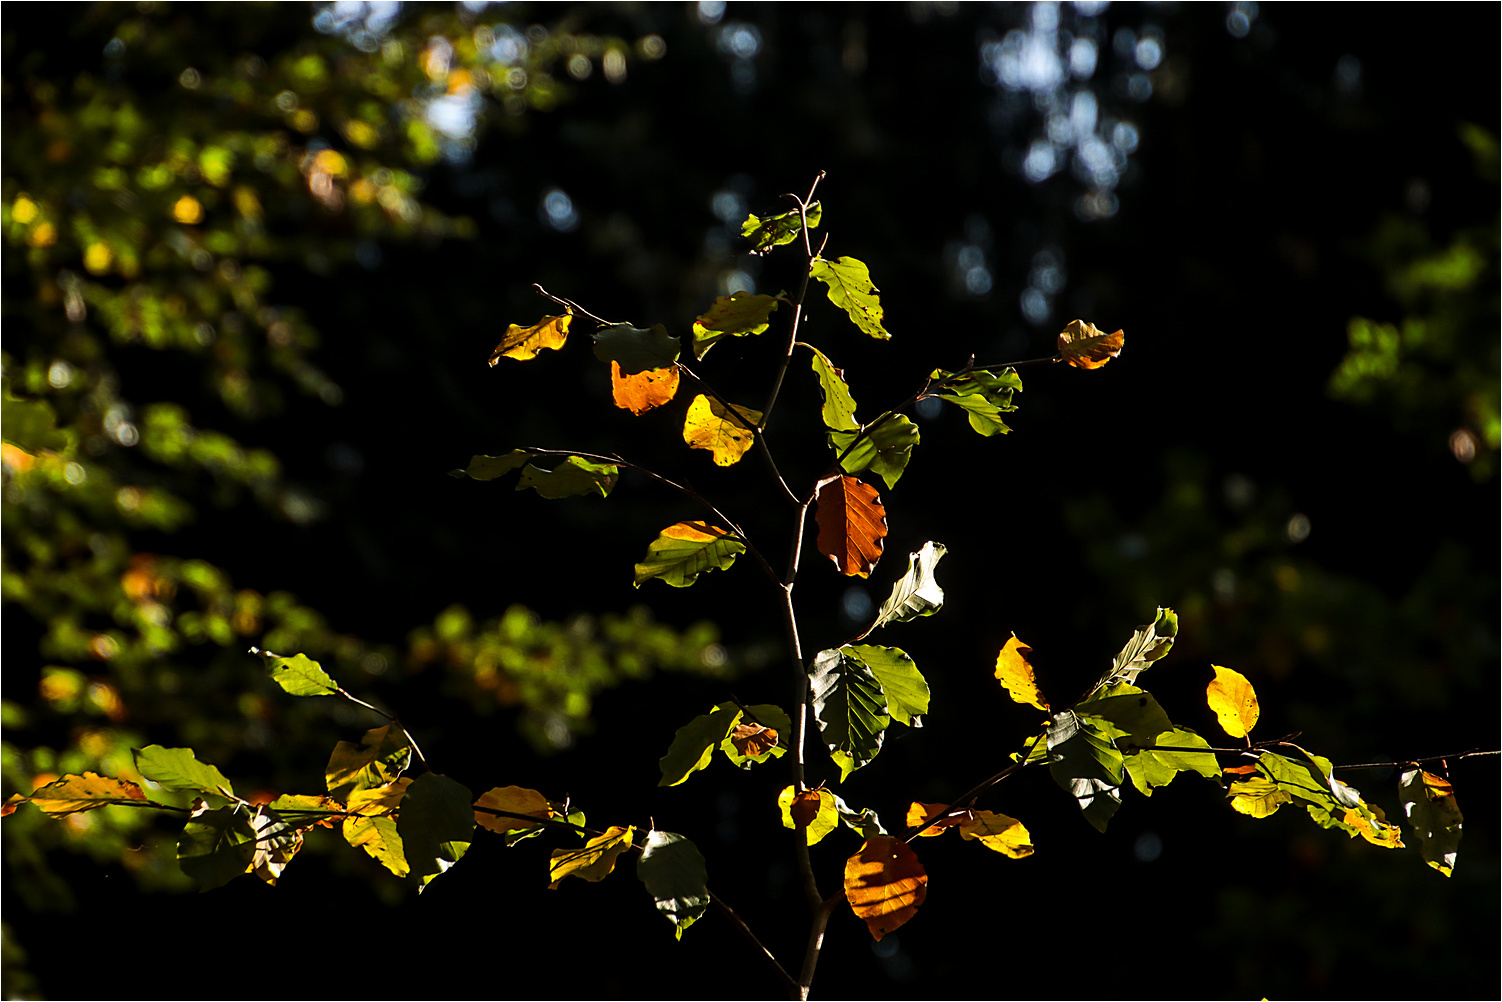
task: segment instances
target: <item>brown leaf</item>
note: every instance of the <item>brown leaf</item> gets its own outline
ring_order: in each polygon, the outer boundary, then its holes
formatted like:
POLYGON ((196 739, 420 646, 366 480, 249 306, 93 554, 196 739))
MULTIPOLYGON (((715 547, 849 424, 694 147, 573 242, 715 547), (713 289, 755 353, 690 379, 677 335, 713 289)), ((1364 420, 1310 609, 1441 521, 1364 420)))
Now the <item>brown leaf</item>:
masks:
POLYGON ((1110 359, 1118 356, 1124 344, 1124 331, 1119 330, 1112 334, 1104 334, 1092 324, 1075 319, 1058 336, 1057 349, 1062 359, 1075 367, 1086 369, 1094 369, 1105 365, 1110 359))
POLYGON ((821 801, 821 792, 815 789, 803 791, 794 795, 789 811, 790 816, 799 829, 806 828, 814 822, 820 809, 821 801))
POLYGON ((639 416, 672 400, 679 386, 680 378, 678 368, 672 367, 646 370, 632 374, 623 374, 618 362, 612 360, 611 365, 613 401, 618 408, 630 410, 634 415, 639 416))
POLYGON ((903 841, 893 836, 873 836, 858 854, 847 859, 844 882, 846 897, 856 915, 865 921, 876 941, 899 928, 913 917, 926 896, 927 875, 913 850, 903 841))
POLYGON ((833 560, 840 573, 847 576, 867 577, 880 558, 883 550, 882 540, 887 534, 886 514, 875 489, 854 477, 838 475, 821 482, 816 493, 817 502, 816 517, 818 532, 816 544, 819 551, 833 560))
POLYGON ((735 726, 729 737, 731 742, 740 754, 749 757, 765 755, 778 745, 778 734, 776 730, 757 723, 742 723, 735 726))
POLYGON ((520 360, 527 360, 535 357, 542 348, 559 349, 564 345, 572 315, 555 317, 545 317, 535 325, 525 328, 514 324, 510 325, 503 339, 490 356, 488 364, 493 368, 502 356, 520 360))

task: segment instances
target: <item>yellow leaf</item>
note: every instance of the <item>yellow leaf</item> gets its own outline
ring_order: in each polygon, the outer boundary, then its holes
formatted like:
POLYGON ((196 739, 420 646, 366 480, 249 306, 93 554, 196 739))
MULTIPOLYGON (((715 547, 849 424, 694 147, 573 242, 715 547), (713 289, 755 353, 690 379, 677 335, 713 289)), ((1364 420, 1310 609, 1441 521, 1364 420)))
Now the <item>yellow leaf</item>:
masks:
POLYGON ((651 369, 628 375, 622 373, 619 363, 612 360, 611 365, 613 401, 617 407, 628 410, 639 416, 672 400, 679 386, 680 376, 677 367, 651 369))
POLYGON ((1037 687, 1033 669, 1024 654, 1032 648, 1022 643, 1014 634, 998 654, 994 673, 1014 702, 1031 705, 1045 712, 1051 712, 1048 702, 1043 699, 1037 687))
POLYGON ((1385 816, 1380 807, 1368 803, 1367 807, 1374 816, 1370 821, 1357 809, 1347 809, 1343 818, 1344 823, 1354 828, 1361 837, 1370 843, 1385 848, 1404 848, 1400 828, 1385 821, 1385 816))
POLYGON ((980 841, 985 847, 1014 859, 1020 859, 1033 854, 1034 850, 1030 834, 1021 822, 1007 816, 987 811, 973 811, 971 820, 961 823, 959 830, 963 839, 980 841))
POLYGON ((532 359, 544 348, 561 349, 566 341, 571 315, 555 317, 545 317, 535 325, 525 328, 514 324, 510 325, 503 339, 490 356, 488 365, 494 367, 502 356, 520 360, 532 359))
POLYGON ((193 225, 201 222, 205 216, 202 204, 195 198, 189 195, 184 195, 175 202, 172 211, 173 218, 178 222, 187 225, 193 225))
POLYGON ((343 835, 350 845, 362 849, 397 876, 405 878, 409 870, 394 814, 412 781, 409 777, 403 777, 386 786, 353 792, 346 806, 354 816, 346 818, 342 826, 343 835))
POLYGON ((1077 368, 1094 369, 1103 366, 1112 358, 1117 357, 1124 344, 1124 332, 1119 330, 1112 334, 1104 334, 1092 324, 1075 319, 1058 336, 1057 349, 1062 359, 1077 368))
POLYGON ((1279 788, 1276 783, 1257 775, 1256 777, 1232 783, 1228 791, 1233 809, 1241 813, 1254 817, 1267 817, 1274 813, 1285 803, 1291 802, 1291 796, 1279 788))
POLYGON ((894 931, 913 918, 926 897, 927 875, 913 850, 903 840, 883 835, 870 838, 860 852, 847 860, 844 881, 846 897, 856 915, 866 922, 874 938, 878 941, 886 934, 894 931))
POLYGON ((888 532, 885 510, 875 489, 856 478, 842 475, 821 482, 816 491, 817 549, 832 560, 842 575, 867 577, 880 558, 883 550, 882 540, 888 532))
POLYGON ((634 827, 611 826, 604 833, 589 840, 581 850, 556 850, 552 852, 549 866, 550 888, 555 890, 563 877, 572 875, 593 882, 601 881, 613 870, 617 857, 632 846, 634 827))
POLYGON ((480 796, 475 803, 475 819, 477 824, 491 831, 503 834, 510 831, 523 831, 536 827, 542 821, 556 816, 545 797, 537 791, 516 786, 508 786, 503 788, 495 788, 480 796), (491 813, 481 808, 487 808, 535 817, 540 821, 529 821, 514 817, 491 813))
POLYGON ((105 806, 122 801, 149 801, 144 792, 136 783, 97 775, 92 772, 85 772, 81 775, 66 775, 35 790, 30 797, 14 797, 6 804, 13 809, 15 804, 28 801, 49 815, 60 816, 105 806))
POLYGON ((762 412, 738 406, 734 410, 741 418, 733 417, 731 410, 718 401, 702 394, 695 397, 689 408, 683 432, 685 442, 691 447, 711 451, 716 465, 729 466, 738 462, 754 443, 754 435, 751 429, 762 419, 762 412))
POLYGON ((1255 692, 1250 682, 1238 672, 1224 667, 1212 665, 1215 677, 1206 689, 1209 706, 1216 714, 1219 724, 1230 737, 1246 738, 1258 719, 1260 711, 1255 692))
MULTIPOLYGON (((918 827, 939 811, 947 808, 945 804, 917 802, 913 801, 910 806, 905 817, 905 825, 910 829, 918 827)), ((943 834, 946 829, 964 824, 970 820, 972 812, 963 810, 953 812, 938 820, 921 832, 919 837, 932 837, 943 834)))

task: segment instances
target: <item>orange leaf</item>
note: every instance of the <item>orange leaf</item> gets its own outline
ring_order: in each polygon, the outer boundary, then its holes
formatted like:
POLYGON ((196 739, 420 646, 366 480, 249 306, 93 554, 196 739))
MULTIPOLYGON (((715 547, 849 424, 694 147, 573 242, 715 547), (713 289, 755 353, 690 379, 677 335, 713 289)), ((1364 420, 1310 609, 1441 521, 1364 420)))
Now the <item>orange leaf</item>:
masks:
POLYGON ((757 723, 742 723, 735 726, 729 736, 730 741, 741 754, 747 757, 763 756, 778 745, 778 731, 757 723))
POLYGON ((554 817, 556 813, 542 794, 534 790, 513 786, 494 788, 479 797, 475 804, 475 820, 477 824, 492 831, 503 834, 512 831, 525 831, 536 827, 540 822, 554 817), (529 821, 513 816, 518 814, 533 817, 539 821, 529 821), (508 812, 504 815, 492 813, 484 808, 508 812))
POLYGON ((847 576, 867 577, 881 556, 883 548, 882 540, 887 534, 886 514, 875 489, 854 477, 838 475, 821 482, 816 492, 817 503, 816 520, 818 525, 817 546, 819 551, 832 559, 840 573, 847 576))
MULTIPOLYGON (((905 824, 910 829, 920 826, 937 812, 946 809, 946 805, 915 802, 911 803, 905 818, 905 824)), ((935 822, 921 833, 919 837, 932 837, 942 834, 945 829, 968 823, 972 816, 970 811, 956 811, 935 822)))
POLYGON ((680 377, 677 367, 644 370, 633 374, 623 374, 618 362, 612 360, 611 367, 613 401, 617 407, 628 410, 639 416, 672 400, 679 386, 680 377))
POLYGON ((1037 687, 1033 669, 1024 653, 1032 649, 1020 641, 1014 634, 999 653, 993 674, 1001 682, 1013 701, 1033 706, 1045 712, 1050 712, 1050 705, 1042 697, 1037 687))
POLYGON ((1075 319, 1058 335, 1057 348, 1062 359, 1075 367, 1086 369, 1094 369, 1105 365, 1110 359, 1118 356, 1124 344, 1124 333, 1121 329, 1112 334, 1104 334, 1092 324, 1075 319))
POLYGON ((795 824, 800 829, 805 828, 813 823, 819 811, 821 802, 821 792, 815 789, 803 791, 794 795, 789 809, 789 813, 795 824))
POLYGON ((884 835, 872 837, 857 855, 850 857, 846 862, 844 885, 846 897, 856 915, 865 921, 876 941, 897 929, 913 918, 926 896, 927 875, 913 850, 900 839, 884 835))
POLYGON ((564 345, 572 315, 545 317, 535 325, 525 328, 514 324, 510 325, 502 341, 495 349, 489 359, 489 366, 494 367, 502 356, 520 360, 527 360, 535 357, 542 348, 559 349, 564 345))

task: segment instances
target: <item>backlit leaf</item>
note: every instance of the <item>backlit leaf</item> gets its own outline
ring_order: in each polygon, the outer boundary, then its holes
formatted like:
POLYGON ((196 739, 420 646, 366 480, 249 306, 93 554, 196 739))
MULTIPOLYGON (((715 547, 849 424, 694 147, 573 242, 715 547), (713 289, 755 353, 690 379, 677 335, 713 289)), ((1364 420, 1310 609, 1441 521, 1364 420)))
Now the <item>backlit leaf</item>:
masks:
POLYGON ((345 800, 355 791, 385 786, 394 781, 409 765, 412 753, 410 744, 401 728, 389 724, 366 731, 359 744, 346 741, 338 742, 325 769, 326 787, 330 796, 345 800))
POLYGON ((779 794, 778 801, 784 827, 803 830, 807 845, 815 845, 839 825, 838 799, 833 792, 826 789, 811 789, 796 793, 791 785, 784 788, 779 794))
POLYGON ((613 361, 611 365, 613 402, 619 408, 627 410, 639 416, 672 400, 676 394, 680 383, 680 375, 676 366, 657 369, 650 369, 631 375, 623 374, 618 363, 613 361))
POLYGON ((713 398, 700 393, 690 404, 683 429, 684 440, 690 447, 710 451, 716 464, 722 466, 735 465, 755 443, 753 429, 762 417, 762 413, 745 407, 736 407, 733 411, 741 417, 733 416, 732 411, 713 398))
POLYGON ((1404 848, 1400 829, 1395 825, 1386 822, 1385 815, 1379 805, 1366 805, 1371 817, 1356 807, 1346 810, 1343 820, 1349 826, 1364 840, 1381 848, 1404 848))
POLYGON ((904 622, 917 617, 932 615, 942 608, 945 594, 936 581, 935 570, 937 564, 947 552, 945 545, 928 541, 916 552, 910 553, 908 569, 902 578, 896 583, 881 607, 871 629, 894 623, 904 622))
POLYGON ((471 842, 475 821, 471 790, 442 774, 427 772, 417 778, 408 789, 398 817, 397 826, 410 872, 421 879, 420 891, 433 879, 446 871, 461 859, 471 842))
POLYGON ((765 331, 769 325, 769 316, 778 306, 778 297, 754 294, 744 291, 738 291, 727 297, 718 297, 707 312, 696 319, 692 329, 692 346, 695 357, 701 359, 716 342, 724 337, 756 335, 765 331))
POLYGON ((513 786, 494 788, 481 795, 474 803, 474 819, 477 824, 491 831, 502 834, 515 831, 526 831, 540 827, 542 822, 557 816, 548 800, 537 790, 513 786), (527 820, 511 815, 527 815, 538 820, 527 820), (508 812, 504 814, 490 813, 491 810, 508 812))
POLYGON ((1125 768, 1135 787, 1145 795, 1150 796, 1156 787, 1167 785, 1180 772, 1194 772, 1209 779, 1216 780, 1222 775, 1218 762, 1207 741, 1191 729, 1181 727, 1159 733, 1150 744, 1177 748, 1205 749, 1202 751, 1171 751, 1153 747, 1144 747, 1135 754, 1128 754, 1124 759, 1125 768))
POLYGON ((881 688, 891 718, 903 724, 914 727, 921 726, 919 716, 928 712, 930 697, 929 686, 913 660, 907 653, 898 648, 870 645, 845 646, 840 650, 847 656, 859 660, 870 668, 881 688))
MULTIPOLYGON (((912 801, 904 818, 904 823, 908 829, 918 828, 941 810, 946 810, 949 805, 912 801)), ((950 828, 957 827, 970 819, 972 811, 960 809, 947 812, 945 816, 936 820, 919 833, 919 837, 934 837, 942 834, 950 828)))
POLYGON ((1031 705, 1047 713, 1052 711, 1049 704, 1042 696, 1036 684, 1033 668, 1026 658, 1026 653, 1032 649, 1023 643, 1013 634, 998 654, 994 674, 1014 702, 1031 705))
POLYGON ((887 529, 885 510, 875 489, 853 477, 835 476, 820 482, 816 491, 817 506, 815 516, 818 527, 816 548, 831 559, 840 573, 847 576, 867 577, 880 558, 887 529))
POLYGON ((594 495, 608 497, 619 477, 618 467, 608 463, 600 463, 577 456, 566 456, 554 470, 546 470, 530 463, 523 468, 516 489, 534 488, 544 498, 555 499, 578 495, 594 495))
POLYGON ((1212 665, 1215 675, 1207 688, 1208 703, 1223 730, 1232 738, 1246 738, 1257 721, 1260 711, 1255 692, 1250 682, 1239 673, 1231 669, 1212 665))
POLYGON ((1292 797, 1275 783, 1260 775, 1233 782, 1228 790, 1232 808, 1241 813, 1254 817, 1267 817, 1274 813, 1284 804, 1292 801, 1292 797))
POLYGON ((1443 777, 1411 765, 1402 772, 1399 786, 1404 812, 1418 839, 1422 858, 1428 865, 1447 877, 1451 876, 1457 859, 1457 853, 1463 825, 1463 818, 1450 783, 1443 777))
POLYGON ((1154 662, 1161 659, 1170 652, 1178 629, 1177 616, 1171 608, 1159 607, 1154 622, 1137 629, 1132 637, 1114 659, 1112 667, 1097 684, 1096 689, 1116 683, 1136 684, 1137 677, 1154 662))
POLYGON ((810 276, 825 284, 830 301, 846 312, 858 329, 874 338, 889 339, 890 335, 883 326, 884 313, 866 264, 852 257, 842 257, 831 261, 816 257, 810 268, 810 276))
POLYGON ((474 455, 465 469, 452 471, 451 475, 458 477, 467 476, 472 479, 483 481, 495 479, 524 465, 534 454, 528 450, 516 449, 502 456, 474 455))
POLYGON ((198 884, 201 890, 213 889, 246 872, 251 866, 255 851, 256 833, 252 825, 250 812, 245 806, 237 804, 195 814, 186 825, 178 842, 178 861, 182 870, 198 884))
POLYGON ((602 834, 589 839, 583 848, 574 850, 558 849, 552 851, 549 866, 550 888, 556 889, 564 876, 575 876, 594 883, 602 880, 613 871, 617 858, 632 846, 635 828, 631 826, 625 827, 611 826, 602 834))
POLYGON ((652 578, 659 578, 675 588, 691 586, 700 574, 710 570, 728 568, 746 547, 730 531, 699 521, 686 521, 667 527, 649 547, 644 561, 635 565, 634 587, 652 578))
POLYGON ((653 898, 658 911, 674 924, 677 938, 703 914, 710 901, 704 858, 692 841, 675 833, 653 830, 649 834, 637 864, 637 875, 653 898))
POLYGON ((1120 805, 1120 789, 1123 779, 1123 756, 1103 729, 1104 721, 1067 710, 1055 715, 1047 733, 1050 770, 1056 782, 1075 797, 1087 820, 1098 830, 1104 832, 1108 822, 1120 805))
POLYGON ((133 752, 136 768, 143 777, 166 789, 233 798, 234 792, 230 781, 214 766, 197 760, 192 748, 166 748, 156 744, 133 752))
POLYGON ((821 416, 824 423, 831 430, 857 430, 859 426, 854 417, 856 406, 841 369, 834 367, 824 353, 810 346, 813 353, 812 368, 819 381, 823 397, 821 416))
POLYGON ((545 317, 536 324, 525 328, 516 324, 509 325, 505 335, 490 357, 488 365, 494 367, 503 356, 519 360, 528 360, 535 357, 544 348, 558 350, 565 344, 572 315, 554 316, 545 317))
POLYGON ((404 776, 385 787, 357 791, 350 798, 346 808, 356 816, 346 818, 341 826, 344 838, 351 846, 362 849, 398 877, 406 877, 409 869, 394 813, 399 807, 413 781, 404 776))
POLYGON ((1007 816, 987 811, 972 811, 969 818, 957 827, 963 839, 980 841, 986 848, 1014 859, 1020 859, 1032 855, 1035 850, 1029 832, 1021 822, 1007 816))
MULTIPOLYGON (((720 745, 720 750, 737 766, 748 770, 753 765, 786 754, 792 730, 791 720, 781 708, 771 704, 753 704, 745 708, 747 713, 720 745)), ((734 707, 732 702, 721 707, 734 707)))
POLYGON ((262 803, 251 818, 251 825, 255 834, 254 850, 250 864, 250 871, 270 886, 274 886, 287 866, 302 846, 303 836, 300 830, 277 814, 273 809, 262 803))
POLYGON ((802 212, 794 210, 763 218, 750 214, 742 226, 741 235, 753 243, 749 253, 764 255, 776 246, 792 242, 802 230, 805 219, 810 229, 819 225, 822 213, 821 205, 817 201, 809 204, 802 212))
POLYGON ((287 693, 294 696, 322 696, 335 695, 340 688, 318 663, 301 654, 288 658, 278 657, 251 648, 253 652, 262 654, 271 678, 287 693))
POLYGON ((985 370, 974 370, 955 380, 953 374, 940 369, 935 369, 930 378, 934 380, 951 380, 934 394, 940 399, 955 404, 966 411, 969 424, 977 432, 986 437, 1008 433, 1010 429, 1001 418, 1001 414, 1016 411, 1017 407, 1012 401, 1012 394, 1022 390, 1021 380, 1014 369, 1008 368, 998 374, 985 370))
POLYGON ((842 782, 852 772, 871 761, 878 753, 891 720, 882 688, 871 668, 860 658, 851 656, 843 649, 821 651, 809 666, 812 704, 824 741, 841 772, 842 782))
POLYGON ((683 783, 692 773, 706 768, 710 763, 713 753, 729 735, 742 716, 740 710, 731 703, 714 708, 710 713, 698 716, 677 730, 668 750, 660 760, 661 777, 657 786, 674 786, 683 783))
POLYGON ((852 475, 871 469, 883 478, 889 488, 895 487, 911 457, 912 450, 920 441, 919 429, 904 415, 890 415, 878 424, 873 422, 868 433, 864 434, 854 430, 834 430, 829 432, 830 444, 840 458, 841 470, 852 475))
POLYGON ((129 781, 101 776, 92 772, 85 772, 80 775, 66 775, 37 789, 28 797, 15 796, 6 802, 12 811, 17 803, 30 802, 48 815, 55 817, 125 802, 151 803, 141 787, 129 781))
POLYGON ((1107 721, 1114 729, 1111 734, 1120 749, 1127 753, 1151 744, 1154 737, 1173 728, 1166 714, 1152 695, 1134 686, 1118 683, 1099 690, 1089 699, 1078 704, 1075 708, 1078 712, 1107 721))
POLYGON ((1118 355, 1124 344, 1124 333, 1120 330, 1108 335, 1100 331, 1092 324, 1076 319, 1067 325, 1064 331, 1059 334, 1056 347, 1063 360, 1076 367, 1086 369, 1099 368, 1118 355))
POLYGON ((901 840, 890 836, 877 836, 867 840, 861 851, 847 860, 844 881, 845 894, 855 914, 865 922, 874 938, 878 941, 913 918, 926 897, 927 875, 912 848, 901 840))
POLYGON ((679 339, 668 334, 664 325, 657 324, 648 329, 637 329, 626 323, 603 326, 594 334, 594 354, 602 361, 617 363, 622 374, 631 375, 647 370, 659 369, 673 366, 680 354, 679 339))

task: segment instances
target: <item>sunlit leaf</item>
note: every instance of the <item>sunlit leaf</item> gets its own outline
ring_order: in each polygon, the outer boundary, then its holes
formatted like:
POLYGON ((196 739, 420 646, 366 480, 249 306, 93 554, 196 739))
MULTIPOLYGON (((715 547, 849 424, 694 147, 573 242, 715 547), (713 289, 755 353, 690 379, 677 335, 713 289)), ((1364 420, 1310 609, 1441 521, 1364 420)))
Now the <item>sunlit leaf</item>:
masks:
POLYGON ((502 834, 515 831, 526 831, 540 827, 542 822, 557 816, 548 800, 537 790, 513 786, 493 788, 480 796, 474 803, 474 817, 475 823, 491 831, 502 834), (526 815, 538 820, 526 820, 513 815, 526 815), (507 814, 497 814, 490 811, 503 811, 507 814))
POLYGON ((690 447, 710 451, 716 464, 722 466, 735 465, 755 443, 753 429, 761 421, 762 413, 749 408, 738 406, 734 408, 735 417, 730 409, 711 397, 700 393, 691 403, 686 416, 683 432, 684 440, 690 447))
POLYGON ((92 772, 85 772, 80 775, 66 775, 37 789, 28 797, 17 795, 7 800, 5 814, 11 813, 18 804, 28 801, 50 816, 58 817, 69 814, 117 804, 139 803, 143 805, 152 803, 139 785, 128 781, 102 776, 92 772))
POLYGON ((1050 771, 1058 784, 1076 798, 1085 817, 1097 830, 1104 832, 1108 822, 1120 805, 1120 788, 1123 781, 1123 757, 1103 728, 1104 721, 1067 710, 1056 714, 1047 732, 1050 771))
POLYGON ((866 264, 852 257, 842 257, 831 261, 816 257, 810 268, 809 275, 826 285, 828 298, 838 307, 845 311, 857 328, 872 337, 885 340, 891 337, 883 326, 884 313, 866 264))
POLYGON ((136 768, 143 777, 166 789, 233 798, 234 792, 230 781, 213 765, 198 761, 192 748, 166 748, 156 744, 132 752, 136 768))
POLYGON ((344 838, 351 846, 362 849, 398 877, 405 877, 409 871, 394 813, 399 807, 413 781, 409 778, 403 777, 384 787, 358 791, 350 797, 346 808, 355 815, 345 819, 341 827, 344 838))
POLYGON ((779 794, 778 801, 784 827, 803 830, 807 845, 814 845, 839 826, 838 799, 833 792, 825 789, 810 789, 796 794, 792 785, 784 788, 779 794))
MULTIPOLYGON (((908 829, 918 828, 941 810, 947 810, 949 805, 912 801, 904 818, 904 823, 908 829)), ((962 809, 947 812, 945 816, 936 820, 919 833, 919 837, 936 837, 951 828, 956 827, 969 820, 972 812, 962 809)))
POLYGON ((577 456, 565 456, 554 470, 546 470, 530 463, 523 468, 516 489, 534 488, 544 498, 555 499, 578 495, 596 495, 607 498, 619 478, 618 466, 594 461, 577 456))
POLYGON ((847 431, 859 429, 859 425, 854 416, 856 405, 843 376, 843 370, 835 367, 823 352, 809 346, 813 354, 812 368, 819 381, 823 397, 821 415, 823 422, 829 429, 847 431))
POLYGON ((637 329, 626 323, 603 326, 594 334, 594 354, 602 361, 618 363, 621 373, 628 375, 673 366, 680 354, 679 339, 668 334, 664 325, 657 324, 648 329, 637 329))
POLYGON ((881 688, 890 718, 909 726, 921 726, 919 716, 928 712, 930 697, 929 686, 913 660, 906 652, 898 648, 871 645, 841 647, 845 656, 859 660, 870 668, 881 688))
POLYGON ((882 477, 890 488, 894 487, 908 464, 913 449, 920 441, 919 429, 905 416, 898 414, 872 425, 866 434, 852 430, 835 430, 828 433, 831 446, 839 457, 842 470, 851 476, 869 468, 882 477))
POLYGON ((1092 324, 1076 319, 1067 325, 1064 331, 1058 335, 1057 348, 1062 360, 1077 368, 1090 369, 1098 368, 1118 356, 1124 344, 1124 333, 1120 330, 1108 335, 1100 331, 1092 324))
POLYGON ((927 541, 918 551, 910 553, 907 571, 896 584, 880 608, 871 629, 934 614, 942 608, 945 594, 935 578, 936 565, 948 551, 943 544, 927 541))
POLYGON ((1051 712, 1051 708, 1037 687, 1033 669, 1025 655, 1031 648, 1023 643, 1013 634, 998 654, 994 674, 1014 702, 1033 706, 1047 713, 1051 712))
POLYGON ((844 879, 845 895, 857 917, 865 921, 873 937, 878 941, 913 918, 926 897, 927 875, 913 850, 902 840, 889 836, 877 836, 867 840, 861 851, 847 860, 844 879))
POLYGON ((294 696, 327 696, 336 694, 340 688, 318 663, 301 654, 289 658, 277 657, 253 648, 252 651, 262 655, 271 678, 287 693, 294 696))
POLYGON ((1208 703, 1223 730, 1232 738, 1246 738, 1258 719, 1260 710, 1254 689, 1249 681, 1241 674, 1231 669, 1212 665, 1215 675, 1207 688, 1208 703))
POLYGON ((1075 708, 1078 712, 1107 721, 1115 729, 1110 732, 1118 747, 1126 753, 1150 745, 1157 735, 1172 729, 1173 725, 1153 695, 1131 685, 1117 683, 1098 690, 1088 699, 1077 704, 1075 708))
POLYGON ((682 783, 693 773, 708 767, 714 752, 729 735, 741 718, 741 711, 731 703, 715 707, 710 713, 698 716, 677 730, 668 750, 659 762, 661 774, 658 786, 674 786, 682 783))
POLYGON ((611 826, 602 834, 589 839, 583 848, 574 850, 556 849, 552 851, 549 866, 550 888, 557 889, 562 878, 570 875, 592 882, 601 881, 612 872, 618 857, 631 847, 635 830, 633 826, 623 827, 611 826))
MULTIPOLYGON (((720 749, 735 765, 748 770, 752 765, 783 756, 788 751, 788 742, 792 733, 792 724, 786 713, 778 706, 771 704, 753 704, 745 708, 747 713, 720 745, 720 749)), ((730 704, 721 704, 723 709, 735 705, 730 704)))
POLYGON ((410 871, 421 880, 420 891, 433 879, 446 871, 461 859, 469 847, 475 825, 472 792, 463 785, 441 774, 428 772, 417 778, 409 788, 398 817, 397 825, 410 871))
POLYGON ((969 818, 958 826, 961 837, 967 840, 976 840, 989 849, 1014 859, 1020 859, 1031 855, 1035 852, 1030 834, 1022 823, 1008 816, 987 811, 972 811, 969 818))
POLYGON ((738 291, 727 297, 718 297, 707 312, 696 319, 692 329, 692 346, 695 357, 701 359, 716 342, 725 337, 756 335, 765 331, 769 325, 769 316, 778 306, 778 297, 754 294, 744 291, 738 291))
POLYGON ((674 399, 680 383, 680 376, 677 367, 645 370, 632 375, 623 374, 618 362, 611 362, 613 403, 619 408, 627 410, 639 416, 674 399))
POLYGON ((1135 685, 1138 676, 1153 663, 1165 657, 1171 650, 1179 626, 1174 610, 1159 606, 1154 622, 1137 629, 1132 637, 1114 659, 1112 667, 1097 684, 1096 689, 1112 684, 1123 683, 1135 685))
POLYGON ((1345 824, 1353 828, 1358 835, 1366 841, 1381 848, 1395 849, 1404 847, 1399 826, 1386 822, 1385 815, 1379 805, 1366 805, 1367 812, 1356 808, 1348 808, 1343 818, 1345 824))
POLYGON ((815 515, 818 531, 816 544, 819 552, 830 558, 840 573, 847 576, 867 577, 880 558, 887 529, 885 510, 875 489, 854 477, 836 476, 820 482, 816 490, 817 505, 815 515))
POLYGON ((764 255, 775 247, 792 242, 802 230, 805 219, 809 228, 818 227, 822 213, 820 202, 814 201, 804 211, 794 210, 763 218, 750 214, 742 226, 741 235, 752 242, 750 253, 764 255))
POLYGON ((201 890, 213 889, 248 871, 254 858, 256 834, 249 810, 241 803, 195 814, 186 825, 178 842, 178 861, 182 870, 198 884, 201 890))
POLYGON ((658 911, 674 924, 677 938, 703 914, 710 901, 704 858, 692 841, 675 833, 653 830, 648 835, 644 848, 637 862, 637 875, 653 898, 658 911))
POLYGON ((1001 414, 1016 411, 1017 407, 1012 401, 1012 394, 1022 390, 1021 380, 1014 369, 1008 368, 998 374, 985 370, 975 370, 955 379, 953 374, 941 369, 935 369, 930 378, 935 381, 944 380, 949 381, 933 395, 965 409, 971 429, 986 437, 1008 433, 1010 429, 1001 418, 1001 414))
POLYGON ((871 667, 861 658, 851 656, 844 648, 819 652, 809 667, 812 704, 824 741, 841 772, 842 782, 853 771, 870 762, 878 753, 891 720, 883 691, 871 667))
POLYGON ((1164 750, 1156 747, 1144 747, 1135 754, 1128 754, 1124 759, 1125 768, 1135 787, 1145 795, 1150 796, 1156 787, 1167 785, 1180 772, 1194 772, 1214 781, 1222 775, 1218 762, 1207 741, 1191 729, 1179 727, 1159 733, 1150 743, 1175 749, 1188 748, 1205 750, 1197 751, 1164 750))
POLYGON ((1232 783, 1228 790, 1232 808, 1241 813, 1254 817, 1267 817, 1274 813, 1284 804, 1292 801, 1292 797, 1275 783, 1259 775, 1232 783))
POLYGON ((546 317, 528 328, 513 324, 509 326, 505 335, 490 357, 488 364, 494 367, 502 356, 524 361, 533 358, 544 348, 558 350, 565 344, 572 315, 546 317))
POLYGON ((648 579, 659 578, 675 588, 691 586, 700 574, 710 570, 728 568, 746 547, 730 531, 699 521, 684 521, 668 527, 649 545, 646 558, 635 566, 634 586, 638 587, 648 579))
POLYGON ((255 835, 254 850, 249 867, 251 872, 270 886, 274 886, 303 843, 303 835, 296 827, 278 815, 274 809, 262 803, 251 818, 251 825, 255 835))
POLYGON ((411 746, 401 728, 389 724, 366 731, 359 744, 346 741, 338 742, 325 769, 326 787, 330 796, 345 800, 355 791, 390 785, 407 767, 412 757, 411 746))
POLYGON ((1444 777, 1411 765, 1401 773, 1399 788, 1404 812, 1419 842, 1421 856, 1428 865, 1446 877, 1451 876, 1455 865, 1464 820, 1451 785, 1444 777))

